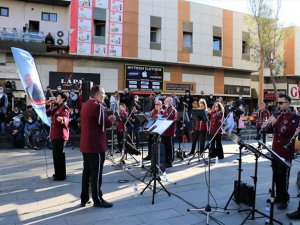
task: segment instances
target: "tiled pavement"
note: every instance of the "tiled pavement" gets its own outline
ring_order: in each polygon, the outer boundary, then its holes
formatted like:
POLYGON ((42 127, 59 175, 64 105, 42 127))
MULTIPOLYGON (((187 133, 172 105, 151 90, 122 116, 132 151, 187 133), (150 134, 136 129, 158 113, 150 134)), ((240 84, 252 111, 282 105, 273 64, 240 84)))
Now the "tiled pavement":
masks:
MULTIPOLYGON (((133 186, 136 182, 140 191, 146 186, 141 180, 147 171, 137 166, 132 166, 124 170, 115 168, 111 160, 118 162, 119 155, 115 155, 105 162, 102 190, 105 194, 103 198, 114 203, 114 207, 109 209, 95 208, 91 205, 83 208, 79 207, 80 201, 82 162, 82 157, 78 149, 68 148, 66 152, 67 162, 67 181, 57 182, 51 180, 53 169, 51 150, 47 149, 38 151, 25 149, 0 149, 0 224, 6 225, 11 224, 40 224, 71 225, 75 224, 86 225, 136 225, 140 224, 181 225, 206 224, 206 216, 200 213, 187 211, 188 208, 197 207, 203 207, 207 205, 207 187, 206 180, 208 168, 204 166, 204 161, 193 160, 191 165, 187 165, 187 158, 182 162, 176 159, 173 167, 167 170, 168 182, 163 182, 166 188, 172 193, 171 197, 162 191, 155 195, 155 204, 151 205, 152 193, 149 189, 144 194, 137 197, 133 197, 133 186)), ((237 178, 237 168, 238 146, 230 142, 224 142, 225 159, 219 160, 218 164, 211 164, 211 190, 210 203, 212 207, 218 206, 222 211, 233 190, 233 183, 237 178)), ((271 184, 271 171, 270 164, 266 159, 260 158, 258 166, 257 209, 264 212, 269 189, 271 184)), ((234 201, 230 201, 228 214, 218 212, 214 212, 208 224, 216 224, 213 219, 217 220, 223 224, 230 225, 241 224, 247 213, 238 213, 237 208, 247 208, 244 204, 237 205, 234 201)), ((287 210, 279 211, 275 208, 275 218, 285 224, 292 222, 286 218, 285 213, 296 208, 298 204, 296 180, 297 174, 300 168, 299 162, 295 160, 291 171, 290 186, 291 199, 287 210)), ((254 155, 243 150, 242 167, 242 180, 249 184, 253 184, 252 176, 254 172, 254 155)), ((245 224, 265 224, 265 218, 255 218, 255 220, 248 220, 245 224)), ((190 144, 184 144, 184 148, 189 151, 190 144)), ((148 175, 145 182, 149 180, 148 175)), ((132 161, 128 160, 127 165, 132 161)))

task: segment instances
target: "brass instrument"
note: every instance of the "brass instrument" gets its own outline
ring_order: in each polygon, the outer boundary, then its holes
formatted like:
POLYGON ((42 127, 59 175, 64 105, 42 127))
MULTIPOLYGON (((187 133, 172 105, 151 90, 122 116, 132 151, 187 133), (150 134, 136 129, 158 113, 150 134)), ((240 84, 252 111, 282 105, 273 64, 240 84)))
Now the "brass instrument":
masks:
POLYGON ((289 143, 284 146, 285 149, 288 150, 289 150, 289 148, 293 143, 293 142, 298 136, 300 132, 300 127, 296 128, 296 130, 294 134, 290 140, 289 143))

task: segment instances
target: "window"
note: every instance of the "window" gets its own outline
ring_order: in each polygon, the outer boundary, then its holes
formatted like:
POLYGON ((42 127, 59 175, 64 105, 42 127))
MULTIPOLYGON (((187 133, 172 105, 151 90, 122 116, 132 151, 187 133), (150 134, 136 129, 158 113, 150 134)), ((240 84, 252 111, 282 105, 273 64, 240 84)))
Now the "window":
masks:
POLYGON ((0 7, 0 16, 3 16, 8 17, 9 15, 9 8, 5 7, 0 7))
POLYGON ((42 20, 44 21, 57 22, 57 13, 54 13, 42 12, 42 20))
POLYGON ((213 50, 216 51, 221 51, 222 49, 222 38, 220 37, 214 36, 213 39, 213 50))
POLYGON ((192 33, 190 32, 183 32, 183 47, 192 47, 192 33))
POLYGON ((155 43, 160 43, 160 30, 159 28, 151 27, 150 36, 150 42, 155 43))
POLYGON ((95 21, 95 36, 105 37, 105 28, 106 24, 105 21, 95 21))
POLYGON ((242 41, 242 53, 245 54, 249 54, 249 48, 247 42, 248 41, 242 41))

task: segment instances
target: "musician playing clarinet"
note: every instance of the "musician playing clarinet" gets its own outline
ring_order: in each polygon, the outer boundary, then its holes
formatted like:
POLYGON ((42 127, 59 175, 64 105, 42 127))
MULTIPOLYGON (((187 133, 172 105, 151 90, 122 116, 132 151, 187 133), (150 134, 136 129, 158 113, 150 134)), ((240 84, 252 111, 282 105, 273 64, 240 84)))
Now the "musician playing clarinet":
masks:
MULTIPOLYGON (((257 134, 259 138, 258 140, 260 140, 260 136, 259 133, 264 122, 267 121, 270 116, 270 112, 266 109, 265 108, 266 106, 264 102, 263 101, 260 105, 259 109, 255 115, 253 116, 256 118, 257 134)), ((266 143, 266 132, 264 132, 262 133, 263 139, 263 143, 266 143)), ((259 148, 261 147, 259 143, 258 149, 259 148)))
POLYGON ((198 154, 202 154, 204 152, 205 148, 205 142, 208 129, 208 125, 207 108, 206 100, 204 99, 200 99, 199 102, 199 108, 201 112, 198 117, 197 117, 195 122, 194 129, 192 137, 192 147, 190 153, 189 152, 188 156, 194 155, 197 142, 199 139, 200 148, 200 152, 198 152, 198 154))
POLYGON ((222 123, 224 119, 224 108, 222 104, 218 102, 216 102, 217 103, 214 103, 211 112, 209 109, 210 123, 210 127, 209 131, 210 137, 211 139, 215 134, 215 138, 212 140, 210 148, 210 157, 213 158, 218 157, 218 159, 224 159, 224 154, 221 139, 222 139, 222 135, 224 132, 222 125, 222 123))
MULTIPOLYGON (((162 108, 162 102, 159 100, 158 99, 155 103, 155 108, 151 111, 150 116, 151 119, 160 117, 161 116, 164 114, 164 110, 162 108)), ((142 159, 146 161, 148 160, 151 160, 152 151, 153 137, 154 136, 153 134, 149 134, 148 139, 148 155, 144 158, 142 159)))
POLYGON ((165 146, 166 152, 166 168, 172 167, 174 153, 173 138, 175 135, 176 127, 177 115, 177 111, 173 105, 173 100, 171 97, 167 97, 164 101, 165 110, 163 114, 163 118, 165 118, 168 120, 173 120, 173 122, 171 126, 161 135, 162 141, 162 142, 165 146))
MULTIPOLYGON (((273 138, 272 149, 281 157, 290 162, 291 162, 294 155, 294 150, 295 148, 294 141, 287 149, 283 147, 289 143, 295 132, 299 124, 299 117, 293 112, 289 111, 291 101, 290 97, 284 94, 280 94, 277 101, 279 111, 270 117, 268 121, 269 126, 273 132, 273 138)), ((278 203, 277 209, 282 210, 287 209, 289 198, 288 188, 289 184, 290 168, 288 168, 283 165, 279 161, 273 160, 273 167, 274 179, 276 191, 275 203, 278 203)))
POLYGON ((126 111, 126 105, 123 103, 121 103, 119 113, 117 119, 117 134, 118 146, 119 152, 121 152, 123 147, 124 131, 128 130, 127 129, 125 125, 126 122, 128 117, 128 113, 126 111))

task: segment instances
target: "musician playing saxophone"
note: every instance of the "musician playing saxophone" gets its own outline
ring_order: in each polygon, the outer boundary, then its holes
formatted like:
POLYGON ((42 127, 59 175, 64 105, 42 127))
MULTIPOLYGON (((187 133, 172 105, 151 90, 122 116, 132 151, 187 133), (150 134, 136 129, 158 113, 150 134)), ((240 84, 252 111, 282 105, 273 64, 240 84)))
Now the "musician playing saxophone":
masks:
MULTIPOLYGON (((273 131, 273 138, 272 149, 280 156, 286 160, 291 162, 294 154, 294 143, 290 145, 288 149, 284 148, 290 141, 298 126, 299 122, 299 117, 293 112, 289 111, 291 101, 290 97, 284 94, 280 94, 277 101, 279 111, 268 119, 269 128, 273 131)), ((289 198, 288 188, 289 184, 290 168, 288 168, 283 165, 278 161, 274 159, 273 164, 273 169, 276 192, 275 203, 278 203, 277 209, 282 210, 287 209, 289 198)))

